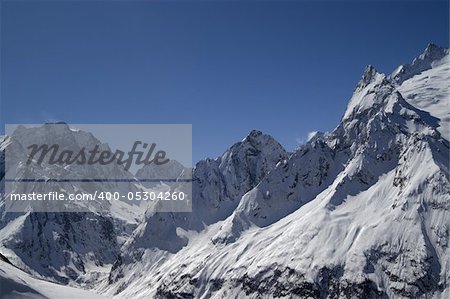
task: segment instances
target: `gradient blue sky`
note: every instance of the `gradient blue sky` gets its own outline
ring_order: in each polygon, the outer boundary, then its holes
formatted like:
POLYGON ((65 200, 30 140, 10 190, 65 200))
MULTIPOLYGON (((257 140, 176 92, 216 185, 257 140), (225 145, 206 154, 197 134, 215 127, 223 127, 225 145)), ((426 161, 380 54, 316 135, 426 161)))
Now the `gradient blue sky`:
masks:
POLYGON ((431 42, 449 47, 449 1, 371 1, 367 2, 345 1, 234 2, 208 1, 185 2, 107 1, 1 1, 1 123, 41 123, 47 121, 61 120, 72 123, 193 123, 193 160, 218 156, 230 145, 246 136, 251 129, 258 129, 272 135, 290 151, 306 139, 309 131, 332 130, 338 123, 366 64, 371 64, 383 72, 390 72, 399 64, 409 62, 431 42))

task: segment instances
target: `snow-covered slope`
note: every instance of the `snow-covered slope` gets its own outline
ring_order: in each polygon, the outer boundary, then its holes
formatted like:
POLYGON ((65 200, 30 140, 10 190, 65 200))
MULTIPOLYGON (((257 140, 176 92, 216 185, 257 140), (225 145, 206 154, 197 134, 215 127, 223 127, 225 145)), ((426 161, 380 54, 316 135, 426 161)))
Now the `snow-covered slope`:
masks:
POLYGON ((430 42, 422 54, 416 58, 409 64, 404 64, 398 67, 391 75, 392 80, 400 85, 405 81, 425 71, 443 64, 447 63, 444 58, 449 55, 449 49, 443 48, 436 45, 430 42))
POLYGON ((84 299, 89 298, 95 299, 108 298, 92 292, 87 291, 61 285, 37 279, 0 259, 0 298, 5 299, 35 299, 58 298, 84 299))
POLYGON ((113 267, 109 280, 110 282, 117 281, 128 268, 133 268, 137 261, 141 260, 141 255, 146 251, 156 249, 165 252, 176 253, 188 244, 189 237, 182 233, 189 231, 198 233, 203 231, 207 226, 225 219, 232 214, 238 204, 240 199, 245 193, 253 188, 280 162, 288 158, 288 154, 279 143, 269 136, 255 130, 251 132, 246 138, 230 147, 222 156, 214 160, 209 159, 198 162, 193 173, 193 184, 192 188, 193 198, 192 213, 163 213, 147 211, 145 219, 138 227, 130 238, 121 249, 122 253, 113 267))
MULTIPOLYGON (((408 77, 399 81, 400 84, 397 89, 409 103, 418 108, 426 111, 439 119, 440 126, 438 130, 445 139, 450 140, 450 58, 448 49, 441 48, 435 45, 430 44, 421 56, 425 59, 427 57, 435 57, 435 60, 430 61, 419 69, 412 71, 414 63, 409 67, 411 69, 408 77)), ((391 77, 398 78, 395 72, 391 77)))

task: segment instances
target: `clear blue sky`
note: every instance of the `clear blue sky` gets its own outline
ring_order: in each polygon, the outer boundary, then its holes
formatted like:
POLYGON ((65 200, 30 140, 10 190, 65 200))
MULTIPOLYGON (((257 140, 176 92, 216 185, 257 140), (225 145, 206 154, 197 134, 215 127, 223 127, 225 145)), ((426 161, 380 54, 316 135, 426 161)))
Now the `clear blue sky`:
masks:
POLYGON ((227 2, 217 1, 173 2, 117 1, 56 1, 1 1, 1 123, 41 123, 46 121, 61 120, 71 123, 193 123, 193 160, 218 156, 230 145, 246 136, 251 129, 259 129, 272 135, 289 150, 296 147, 298 141, 305 140, 309 131, 332 130, 339 122, 350 96, 366 65, 371 64, 383 72, 390 72, 399 64, 408 62, 421 52, 430 41, 446 47, 449 42, 449 2, 412 1, 376 1, 362 2, 351 1, 227 2))

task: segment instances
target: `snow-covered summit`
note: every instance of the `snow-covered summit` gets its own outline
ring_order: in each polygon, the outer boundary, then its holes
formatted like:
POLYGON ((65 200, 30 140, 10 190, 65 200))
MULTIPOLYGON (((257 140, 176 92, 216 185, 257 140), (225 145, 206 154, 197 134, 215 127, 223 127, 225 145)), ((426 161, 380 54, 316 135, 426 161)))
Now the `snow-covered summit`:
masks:
POLYGON ((373 66, 369 65, 365 69, 361 78, 350 100, 345 113, 344 112, 343 120, 350 118, 355 115, 377 104, 379 104, 385 100, 387 95, 392 92, 393 88, 389 83, 385 75, 378 72, 373 66))
POLYGON ((375 81, 384 79, 384 76, 377 71, 372 65, 368 65, 365 69, 361 78, 357 86, 357 90, 360 90, 366 87, 371 83, 375 81))
POLYGON ((445 139, 450 140, 450 69, 450 62, 449 49, 440 47, 433 45, 429 45, 424 53, 414 60, 413 64, 403 69, 410 71, 397 75, 393 75, 397 89, 406 100, 416 108, 426 111, 435 117, 439 119, 439 126, 438 130, 445 139), (396 78, 401 78, 401 80, 396 80, 396 78))
POLYGON ((409 64, 404 64, 398 67, 390 76, 393 80, 399 84, 402 84, 406 80, 422 72, 432 68, 443 63, 442 59, 446 57, 449 53, 449 49, 438 46, 430 42, 422 54, 416 58, 409 64))

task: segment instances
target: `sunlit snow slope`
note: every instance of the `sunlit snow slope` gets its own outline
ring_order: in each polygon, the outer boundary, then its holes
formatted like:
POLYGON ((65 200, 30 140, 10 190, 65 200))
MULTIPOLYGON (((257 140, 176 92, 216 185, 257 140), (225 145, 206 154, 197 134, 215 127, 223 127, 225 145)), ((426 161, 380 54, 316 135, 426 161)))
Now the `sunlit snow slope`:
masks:
POLYGON ((4 261, 0 260, 0 298, 5 299, 33 299, 56 298, 87 299, 95 299, 108 298, 91 292, 61 285, 37 279, 11 265, 4 261))
MULTIPOLYGON (((448 53, 448 49, 444 49, 433 45, 429 45, 421 59, 425 59, 429 56, 435 55, 437 59, 430 63, 430 68, 420 72, 416 71, 412 77, 401 83, 398 89, 407 101, 417 108, 427 111, 432 115, 440 119, 440 126, 437 130, 448 140, 450 140, 450 59, 448 53)), ((392 75, 395 77, 395 73, 392 75)))

